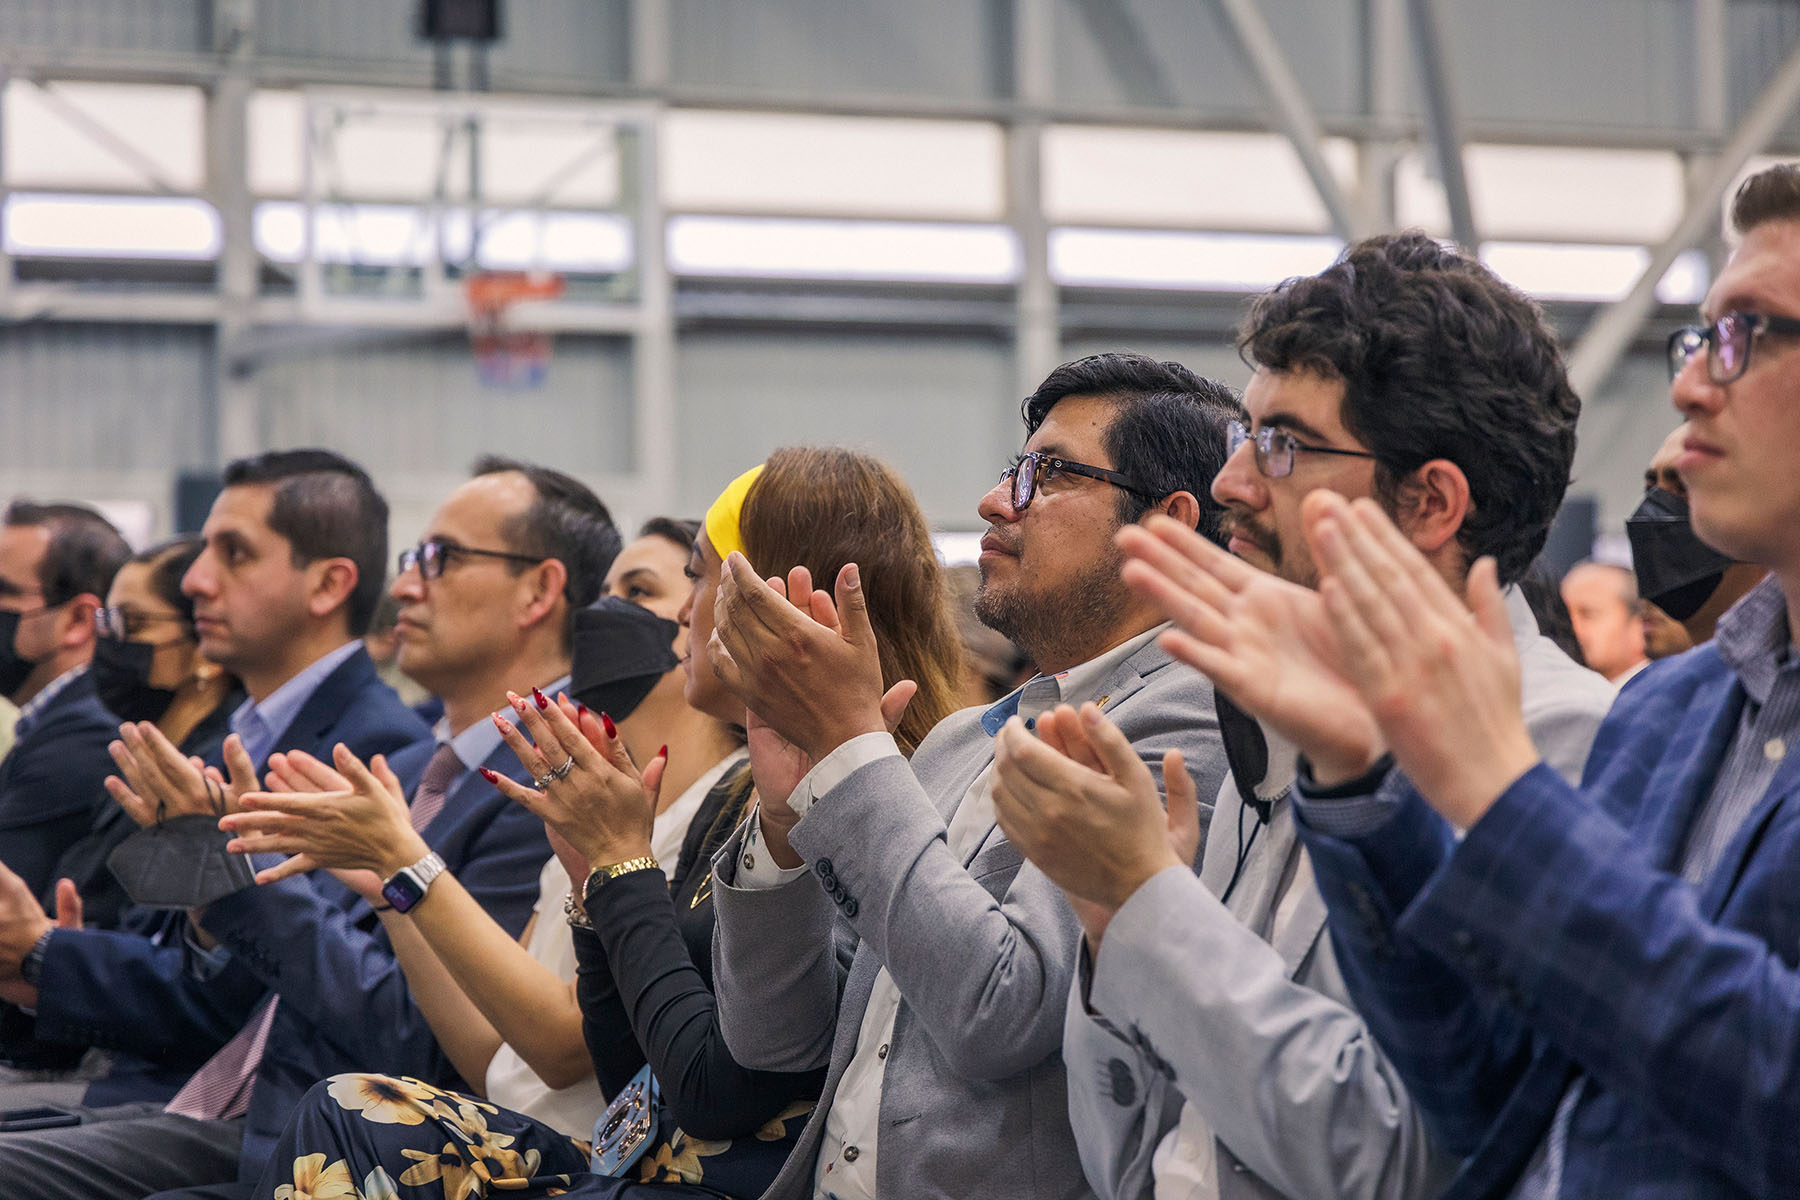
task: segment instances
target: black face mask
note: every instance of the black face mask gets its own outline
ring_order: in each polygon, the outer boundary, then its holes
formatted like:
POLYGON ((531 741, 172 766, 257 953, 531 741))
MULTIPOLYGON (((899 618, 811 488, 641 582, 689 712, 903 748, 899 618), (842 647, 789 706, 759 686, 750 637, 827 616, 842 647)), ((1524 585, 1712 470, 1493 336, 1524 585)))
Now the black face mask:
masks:
POLYGON ((570 694, 593 710, 621 721, 635 709, 666 673, 680 664, 672 646, 680 626, 640 606, 615 597, 604 597, 591 606, 575 613, 570 694))
POLYGON ((1626 523, 1640 595, 1666 612, 1673 620, 1684 621, 1698 611, 1717 589, 1725 570, 1734 560, 1704 544, 1692 530, 1687 500, 1661 487, 1652 487, 1626 523))
POLYGON ((150 908, 188 909, 202 907, 226 895, 254 885, 254 871, 247 855, 232 854, 224 850, 232 836, 219 830, 217 815, 191 812, 139 830, 115 847, 106 863, 133 903, 150 908))
POLYGON ((19 655, 15 648, 15 640, 23 614, 11 611, 0 611, 0 696, 10 697, 22 686, 41 660, 29 660, 19 655))
POLYGON ((174 690, 155 687, 149 683, 156 647, 149 644, 103 636, 96 639, 89 672, 100 700, 121 721, 135 722, 139 721, 156 722, 167 712, 176 695, 174 690))

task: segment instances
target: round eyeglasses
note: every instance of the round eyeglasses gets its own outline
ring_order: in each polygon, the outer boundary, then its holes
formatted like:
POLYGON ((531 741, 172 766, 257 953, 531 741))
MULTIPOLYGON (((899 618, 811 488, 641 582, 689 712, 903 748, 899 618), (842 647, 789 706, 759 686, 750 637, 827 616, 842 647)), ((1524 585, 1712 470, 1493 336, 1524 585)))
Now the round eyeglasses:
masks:
POLYGON ((1241 422, 1234 420, 1227 423, 1227 457, 1234 455, 1247 441, 1253 445, 1253 454, 1259 472, 1268 478, 1281 478, 1290 475, 1294 466, 1295 455, 1299 452, 1374 459, 1375 455, 1368 452, 1310 445, 1299 442, 1291 433, 1277 426, 1266 426, 1253 433, 1241 422))
POLYGON ((397 559, 397 573, 402 574, 417 567, 422 580, 431 581, 441 577, 447 566, 458 556, 479 556, 526 564, 534 564, 543 561, 542 557, 468 547, 438 539, 430 539, 399 552, 397 559))
POLYGON ((1743 376, 1749 365, 1752 345, 1759 335, 1800 335, 1800 320, 1760 313, 1739 311, 1724 314, 1709 326, 1687 326, 1676 330, 1668 340, 1667 351, 1671 380, 1678 376, 1692 358, 1704 348, 1709 350, 1706 363, 1708 378, 1713 384, 1727 384, 1743 376))
POLYGON ((94 610, 93 621, 96 635, 119 641, 129 640, 144 632, 148 626, 167 623, 189 624, 187 618, 175 613, 152 614, 140 612, 119 606, 109 606, 94 610))
POLYGON ((1036 452, 1026 452, 1017 457, 1000 475, 999 482, 1012 481, 1011 494, 1013 510, 1022 511, 1028 508, 1039 485, 1053 480, 1060 474, 1080 476, 1101 481, 1153 502, 1158 498, 1119 472, 1036 452))

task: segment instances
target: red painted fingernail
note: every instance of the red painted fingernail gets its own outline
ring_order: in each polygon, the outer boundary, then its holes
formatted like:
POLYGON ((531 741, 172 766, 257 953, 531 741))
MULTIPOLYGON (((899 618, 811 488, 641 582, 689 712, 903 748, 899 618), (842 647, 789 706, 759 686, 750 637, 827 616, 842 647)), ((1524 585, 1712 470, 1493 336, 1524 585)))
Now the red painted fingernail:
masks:
POLYGON ((532 696, 539 710, 542 711, 547 710, 548 705, 548 701, 538 688, 532 687, 532 696))
POLYGON ((497 784, 499 777, 496 772, 483 766, 478 768, 479 772, 485 780, 491 784, 497 784))
POLYGON ((586 718, 588 711, 585 703, 578 703, 578 721, 586 718))
POLYGON ((608 737, 613 738, 617 738, 617 732, 616 725, 607 713, 603 712, 600 715, 602 725, 608 737))
POLYGON ((667 759, 669 754, 668 746, 665 744, 660 748, 658 753, 661 758, 667 759))

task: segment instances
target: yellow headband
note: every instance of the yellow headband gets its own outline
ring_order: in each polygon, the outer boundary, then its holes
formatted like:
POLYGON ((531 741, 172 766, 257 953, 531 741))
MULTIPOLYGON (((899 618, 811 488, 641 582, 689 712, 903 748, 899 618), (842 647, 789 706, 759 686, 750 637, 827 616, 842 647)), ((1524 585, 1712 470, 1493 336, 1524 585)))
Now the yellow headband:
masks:
POLYGON ((704 518, 704 532, 722 561, 734 550, 744 552, 740 526, 740 516, 747 494, 764 469, 763 464, 758 464, 732 481, 709 508, 704 518))

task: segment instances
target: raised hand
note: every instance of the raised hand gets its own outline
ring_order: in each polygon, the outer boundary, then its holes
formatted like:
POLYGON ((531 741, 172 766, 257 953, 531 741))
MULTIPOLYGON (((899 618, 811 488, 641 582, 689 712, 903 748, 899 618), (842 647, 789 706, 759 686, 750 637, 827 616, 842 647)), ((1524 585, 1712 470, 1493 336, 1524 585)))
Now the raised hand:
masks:
POLYGON ((1161 643, 1172 655, 1200 670, 1242 707, 1306 753, 1321 783, 1359 776, 1386 750, 1382 733, 1358 690, 1344 676, 1333 629, 1317 593, 1246 564, 1213 544, 1193 530, 1163 515, 1152 515, 1143 523, 1124 526, 1115 540, 1127 556, 1123 581, 1158 607, 1178 628, 1161 635, 1161 643))
POLYGON ((1180 751, 1171 750, 1162 759, 1168 803, 1165 811, 1151 771, 1124 735, 1090 702, 1078 712, 1064 705, 1038 718, 1039 737, 1033 737, 1015 715, 996 737, 994 804, 999 825, 1010 841, 1076 902, 1076 911, 1096 943, 1109 917, 1147 880, 1172 864, 1191 868, 1199 844, 1198 797, 1180 751))
POLYGON ((0 982, 18 980, 21 963, 43 933, 56 926, 24 880, 0 862, 0 982))
POLYGON ((1332 493, 1314 493, 1303 503, 1302 516, 1308 542, 1326 575, 1321 592, 1341 653, 1342 666, 1393 749, 1396 761, 1431 804, 1458 827, 1472 826, 1504 789, 1539 760, 1522 715, 1520 666, 1492 558, 1480 559, 1469 571, 1464 602, 1371 500, 1348 503, 1332 493))
MULTIPOLYGON (((366 765, 341 743, 335 747, 332 766, 298 751, 271 760, 271 776, 286 782, 289 790, 246 793, 241 799, 242 811, 221 817, 220 827, 235 835, 227 849, 244 853, 279 853, 291 856, 286 861, 258 873, 257 882, 267 883, 322 866, 341 872, 370 872, 378 881, 427 855, 429 847, 411 825, 403 789, 381 755, 366 765)), ((353 889, 364 893, 368 878, 339 875, 353 889)))
POLYGON ((665 746, 640 773, 606 714, 595 715, 559 696, 554 703, 534 689, 530 699, 507 693, 518 720, 517 727, 496 714, 493 719, 502 736, 538 785, 529 788, 483 768, 482 775, 501 793, 535 813, 570 845, 590 869, 650 855, 652 830, 661 778, 668 759, 665 746))
POLYGON ((715 629, 707 651, 716 675, 763 721, 815 762, 856 735, 883 730, 881 664, 856 563, 844 565, 835 583, 836 599, 815 588, 805 568, 796 568, 785 582, 760 580, 741 553, 728 555, 715 606, 715 629))
POLYGON ((121 774, 107 777, 105 784, 109 794, 139 826, 149 826, 174 817, 192 814, 222 815, 239 809, 241 797, 256 788, 254 767, 237 734, 226 737, 223 747, 229 778, 194 757, 185 756, 152 722, 139 722, 120 725, 120 739, 109 744, 109 752, 121 774))

